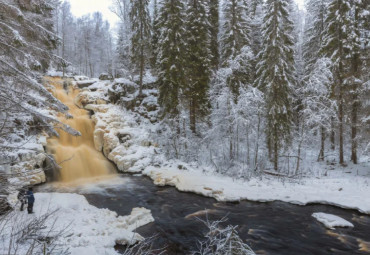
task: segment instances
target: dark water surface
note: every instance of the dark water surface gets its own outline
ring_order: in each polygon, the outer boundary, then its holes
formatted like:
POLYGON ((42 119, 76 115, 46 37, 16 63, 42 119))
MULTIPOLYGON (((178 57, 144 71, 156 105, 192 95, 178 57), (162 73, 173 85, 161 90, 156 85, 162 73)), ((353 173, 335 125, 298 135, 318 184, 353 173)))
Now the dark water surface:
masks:
POLYGON ((246 241, 257 254, 302 255, 311 254, 315 255, 328 254, 370 254, 370 217, 351 210, 346 210, 330 206, 319 205, 299 206, 281 202, 261 203, 244 201, 239 203, 226 203, 194 194, 180 192, 172 187, 156 187, 149 178, 123 175, 117 178, 125 179, 125 185, 106 185, 96 189, 75 191, 86 196, 89 203, 99 208, 107 208, 116 212, 120 215, 129 215, 133 207, 144 207, 151 210, 155 222, 149 224, 138 229, 137 232, 147 238, 157 234, 156 247, 166 247, 166 254, 172 255, 181 254, 188 254, 197 249, 197 244, 207 230, 204 224, 197 218, 206 219, 205 209, 210 220, 218 220, 227 215, 226 224, 238 225, 241 238, 246 241), (313 212, 323 212, 337 215, 353 223, 355 228, 328 230, 311 216, 313 212))

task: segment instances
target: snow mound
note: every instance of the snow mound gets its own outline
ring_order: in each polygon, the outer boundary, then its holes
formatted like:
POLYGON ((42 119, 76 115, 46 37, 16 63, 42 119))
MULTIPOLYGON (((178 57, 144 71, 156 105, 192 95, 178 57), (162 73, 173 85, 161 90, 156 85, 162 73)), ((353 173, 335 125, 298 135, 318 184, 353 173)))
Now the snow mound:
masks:
POLYGON ((51 69, 50 71, 49 69, 46 75, 52 77, 63 77, 63 72, 59 71, 54 70, 56 69, 51 69))
POLYGON ((318 221, 325 225, 327 228, 331 229, 335 229, 335 227, 354 227, 354 225, 350 222, 338 216, 330 214, 322 213, 313 213, 312 216, 318 221))
MULTIPOLYGON (((36 200, 34 210, 35 214, 29 215, 25 212, 16 211, 12 212, 17 223, 8 224, 10 229, 15 224, 21 224, 26 223, 35 218, 43 215, 49 212, 56 210, 55 214, 51 218, 46 224, 47 228, 42 231, 46 234, 55 233, 66 228, 66 234, 58 241, 58 245, 66 249, 68 248, 72 255, 89 254, 89 255, 108 254, 119 254, 113 249, 116 244, 124 245, 129 244, 131 245, 135 243, 143 240, 143 237, 133 231, 137 228, 154 221, 150 211, 144 208, 134 208, 129 216, 118 216, 116 212, 111 211, 107 209, 100 209, 90 205, 84 196, 76 194, 60 193, 35 193, 36 200)), ((9 240, 1 238, 0 245, 0 254, 4 253, 1 247, 8 247, 9 240)))

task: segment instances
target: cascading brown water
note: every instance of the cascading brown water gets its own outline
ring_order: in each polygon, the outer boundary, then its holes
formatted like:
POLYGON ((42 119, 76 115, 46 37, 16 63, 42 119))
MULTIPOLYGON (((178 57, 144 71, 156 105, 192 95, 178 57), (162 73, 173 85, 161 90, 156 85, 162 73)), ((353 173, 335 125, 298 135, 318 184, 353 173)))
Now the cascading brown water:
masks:
POLYGON ((63 88, 63 80, 59 78, 49 78, 48 80, 51 85, 56 88, 52 91, 53 95, 66 105, 69 107, 69 112, 73 117, 68 119, 62 113, 58 118, 59 120, 77 130, 82 134, 78 138, 63 131, 58 131, 60 137, 50 138, 48 141, 48 152, 53 155, 57 163, 61 166, 60 173, 60 181, 65 182, 71 182, 83 178, 88 178, 108 175, 114 173, 114 167, 101 153, 95 149, 93 139, 94 125, 87 111, 76 106, 74 102, 75 97, 79 94, 79 90, 70 87, 66 89, 63 88))

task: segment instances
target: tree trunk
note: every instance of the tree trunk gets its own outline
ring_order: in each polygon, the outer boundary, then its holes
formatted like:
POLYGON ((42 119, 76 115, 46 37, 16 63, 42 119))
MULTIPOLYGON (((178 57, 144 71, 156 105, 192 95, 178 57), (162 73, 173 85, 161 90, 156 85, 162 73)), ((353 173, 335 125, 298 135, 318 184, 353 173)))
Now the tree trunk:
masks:
POLYGON ((277 132, 277 128, 275 125, 274 130, 274 170, 277 171, 278 171, 278 158, 279 160, 278 153, 279 155, 278 150, 278 141, 277 132))
POLYGON ((258 168, 258 156, 259 146, 260 132, 260 128, 261 118, 259 114, 258 113, 258 118, 257 133, 257 137, 255 153, 254 164, 255 172, 258 168))
MULTIPOLYGON (((351 160, 354 164, 358 164, 357 149, 358 145, 357 141, 357 137, 358 113, 360 106, 360 104, 358 96, 358 84, 356 80, 357 79, 353 79, 353 95, 351 121, 351 144, 352 142, 351 151, 351 160)), ((355 52, 352 58, 352 75, 355 77, 353 78, 361 76, 359 74, 361 67, 361 61, 359 52, 355 52)), ((354 18, 355 26, 355 33, 359 31, 358 30, 359 20, 359 8, 355 8, 354 18)), ((357 33, 357 36, 360 36, 359 33, 357 33)), ((355 5, 357 4, 356 2, 355 5)))
POLYGON ((341 83, 339 99, 339 162, 340 164, 344 164, 344 138, 343 133, 344 129, 343 124, 344 118, 344 114, 343 89, 342 83, 341 83))
POLYGON ((358 162, 357 149, 358 145, 357 140, 357 132, 358 112, 359 105, 358 101, 358 97, 355 90, 354 94, 355 93, 353 97, 352 112, 351 120, 352 124, 351 131, 351 140, 352 144, 351 153, 351 161, 355 164, 359 163, 358 162))
POLYGON ((189 110, 190 117, 189 115, 190 121, 190 128, 194 135, 196 132, 196 125, 195 108, 195 103, 193 99, 190 99, 190 112, 189 110))
POLYGON ((334 152, 335 148, 335 135, 334 122, 334 118, 332 118, 331 121, 331 131, 330 138, 331 146, 331 150, 333 150, 334 152))
POLYGON ((324 157, 325 157, 324 153, 325 149, 325 142, 326 136, 324 127, 321 127, 321 145, 319 154, 318 159, 318 161, 324 161, 324 157))
POLYGON ((145 47, 141 46, 141 50, 140 63, 140 76, 139 87, 140 85, 139 90, 139 96, 141 96, 142 95, 143 85, 144 66, 145 59, 144 58, 144 48, 145 47))

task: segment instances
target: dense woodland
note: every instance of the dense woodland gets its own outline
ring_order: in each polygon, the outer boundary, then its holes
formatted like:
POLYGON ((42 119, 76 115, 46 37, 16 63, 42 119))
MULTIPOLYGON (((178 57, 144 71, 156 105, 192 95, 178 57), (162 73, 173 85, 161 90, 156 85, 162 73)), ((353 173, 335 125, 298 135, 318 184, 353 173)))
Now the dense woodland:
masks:
MULTIPOLYGON (((0 70, 2 74, 0 78, 0 139, 7 142, 20 141, 35 127, 50 127, 50 120, 41 110, 47 106, 62 112, 67 110, 49 94, 37 80, 51 65, 65 72, 97 77, 101 72, 108 72, 113 76, 133 79, 139 86, 136 96, 140 97, 145 87, 143 77, 148 72, 157 77, 158 101, 161 107, 156 137, 165 150, 168 157, 211 166, 221 173, 241 177, 268 169, 295 175, 305 170, 306 162, 327 161, 345 165, 352 161, 355 165, 370 152, 369 128, 370 48, 370 2, 366 0, 306 0, 306 11, 299 10, 294 0, 232 0, 228 1, 196 0, 181 1, 177 0, 113 0, 112 10, 121 19, 116 30, 97 13, 79 18, 72 17, 69 1, 41 0, 0 0, 0 70)), ((59 124, 60 128, 69 128, 59 124)))

